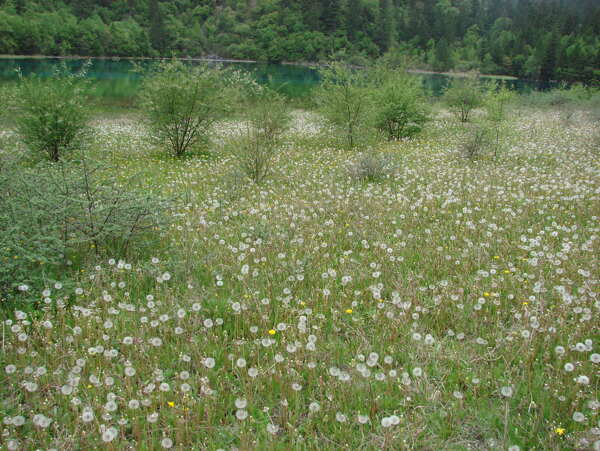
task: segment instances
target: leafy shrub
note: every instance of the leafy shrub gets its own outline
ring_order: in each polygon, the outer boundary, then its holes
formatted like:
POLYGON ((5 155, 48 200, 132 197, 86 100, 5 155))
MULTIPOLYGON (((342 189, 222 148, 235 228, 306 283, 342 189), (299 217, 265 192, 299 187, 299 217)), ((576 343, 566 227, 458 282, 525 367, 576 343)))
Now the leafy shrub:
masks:
POLYGON ((349 148, 354 148, 357 143, 357 139, 362 127, 368 123, 371 111, 371 106, 368 86, 369 82, 366 72, 353 69, 340 63, 333 63, 327 68, 321 69, 320 73, 322 81, 316 93, 317 102, 324 117, 333 125, 342 130, 349 148))
POLYGON ((0 298, 9 297, 18 286, 35 284, 64 260, 64 238, 68 237, 61 233, 64 220, 74 213, 69 207, 60 201, 59 189, 45 171, 20 168, 14 160, 8 161, 1 162, 0 173, 0 298))
POLYGON ((276 152, 281 143, 283 135, 289 125, 289 113, 281 96, 270 90, 265 89, 258 97, 253 99, 253 104, 247 111, 240 135, 237 139, 233 139, 233 154, 238 163, 240 169, 256 184, 262 183, 271 170, 272 162, 276 152))
POLYGON ((14 159, 8 160, 4 158, 0 167, 0 297, 9 298, 14 297, 17 287, 25 285, 35 288, 43 285, 46 278, 50 278, 88 255, 110 255, 114 257, 124 255, 134 238, 157 224, 166 204, 150 193, 128 189, 117 181, 105 167, 85 159, 77 161, 42 164, 29 168, 14 159))
POLYGON ((390 175, 393 170, 392 162, 390 158, 381 154, 365 153, 358 160, 350 165, 349 168, 350 176, 364 182, 375 182, 384 179, 390 175))
POLYGON ((483 103, 483 95, 479 83, 478 78, 474 77, 467 77, 463 78, 457 78, 453 79, 449 87, 444 94, 444 99, 449 107, 455 114, 461 122, 468 122, 470 115, 474 109, 481 107, 483 103))
POLYGON ((64 66, 57 68, 52 77, 45 79, 41 79, 34 76, 26 77, 21 76, 15 99, 17 129, 27 146, 33 151, 40 154, 46 154, 50 160, 56 162, 64 156, 65 152, 75 149, 82 145, 89 130, 88 125, 88 108, 85 93, 87 84, 84 79, 87 68, 85 64, 81 71, 75 74, 69 73, 64 66))
POLYGON ((420 80, 401 71, 386 71, 383 79, 378 87, 374 88, 373 96, 375 113, 374 114, 375 125, 379 130, 387 135, 388 140, 396 140, 406 137, 413 136, 421 131, 424 125, 429 120, 422 86, 420 80))
POLYGON ((142 103, 147 115, 150 127, 159 145, 166 145, 174 156, 181 157, 191 149, 207 144, 212 126, 227 110, 227 97, 224 87, 224 70, 206 65, 191 66, 178 61, 161 63, 152 74, 145 79, 142 88, 142 103))

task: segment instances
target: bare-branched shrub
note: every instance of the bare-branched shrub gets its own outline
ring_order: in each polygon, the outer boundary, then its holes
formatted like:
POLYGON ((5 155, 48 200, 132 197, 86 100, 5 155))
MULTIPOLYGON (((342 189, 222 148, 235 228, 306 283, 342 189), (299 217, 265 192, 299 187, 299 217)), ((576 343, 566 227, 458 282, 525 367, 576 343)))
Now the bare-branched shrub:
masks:
POLYGON ((350 164, 349 167, 350 176, 362 182, 375 182, 380 181, 388 177, 393 172, 394 168, 393 162, 388 156, 381 154, 365 153, 359 157, 357 161, 350 164))
POLYGON ((507 137, 508 133, 508 127, 510 120, 509 109, 516 96, 514 92, 510 90, 503 84, 499 85, 491 85, 486 94, 484 101, 484 106, 487 113, 485 119, 493 135, 494 156, 497 157, 499 151, 500 151, 503 139, 507 137))
POLYGON ((486 127, 481 126, 477 126, 469 130, 461 145, 461 149, 465 157, 472 160, 479 158, 491 145, 490 132, 486 127))
POLYGON ((567 106, 563 107, 565 108, 561 108, 560 113, 560 118, 561 122, 564 127, 569 127, 573 125, 575 123, 576 113, 575 109, 567 106))
POLYGON ((316 94, 316 98, 322 113, 328 122, 341 130, 350 149, 355 147, 359 135, 370 119, 371 105, 368 86, 369 82, 366 72, 353 69, 340 63, 334 63, 327 68, 321 69, 322 82, 316 94))
POLYGON ((590 143, 593 151, 594 151, 598 154, 600 154, 600 118, 595 124, 595 128, 590 143))
POLYGON ((233 155, 244 174, 257 184, 262 183, 272 170, 272 164, 274 157, 282 142, 282 138, 289 125, 289 113, 282 98, 273 91, 265 89, 261 94, 253 98, 248 104, 248 110, 245 115, 241 128, 239 136, 233 139, 231 144, 233 155))

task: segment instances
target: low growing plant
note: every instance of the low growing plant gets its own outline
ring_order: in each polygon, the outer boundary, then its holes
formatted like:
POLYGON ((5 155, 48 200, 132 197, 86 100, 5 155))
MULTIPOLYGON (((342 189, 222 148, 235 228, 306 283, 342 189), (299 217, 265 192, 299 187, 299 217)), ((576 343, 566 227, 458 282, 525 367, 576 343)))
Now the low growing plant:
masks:
POLYGON ((376 182, 384 179, 390 175, 393 170, 393 166, 390 158, 382 154, 365 153, 355 162, 349 166, 349 170, 351 177, 363 182, 376 182))
POLYGON ((151 193, 130 188, 132 183, 117 182, 110 169, 98 163, 82 158, 73 161, 48 164, 41 163, 33 167, 26 167, 18 160, 4 158, 0 166, 0 298, 13 298, 22 286, 35 288, 43 285, 45 280, 63 272, 68 267, 77 268, 77 262, 85 261, 86 257, 110 256, 115 257, 124 256, 134 239, 157 225, 167 204, 151 193))
POLYGON ((465 157, 471 160, 479 158, 490 146, 490 131, 487 127, 479 125, 469 130, 461 145, 461 149, 465 157))

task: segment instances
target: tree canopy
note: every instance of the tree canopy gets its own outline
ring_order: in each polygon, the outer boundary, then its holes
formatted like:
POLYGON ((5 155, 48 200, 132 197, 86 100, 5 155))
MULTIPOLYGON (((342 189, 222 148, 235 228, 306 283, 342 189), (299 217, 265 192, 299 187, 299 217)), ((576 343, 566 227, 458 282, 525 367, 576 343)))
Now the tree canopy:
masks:
POLYGON ((504 74, 544 80, 553 79, 590 82, 600 80, 600 4, 594 0, 220 0, 0 0, 0 54, 108 56, 172 56, 187 57, 210 56, 267 61, 314 61, 341 59, 355 63, 363 63, 386 52, 401 52, 409 57, 414 67, 437 70, 478 70, 485 73, 504 74))

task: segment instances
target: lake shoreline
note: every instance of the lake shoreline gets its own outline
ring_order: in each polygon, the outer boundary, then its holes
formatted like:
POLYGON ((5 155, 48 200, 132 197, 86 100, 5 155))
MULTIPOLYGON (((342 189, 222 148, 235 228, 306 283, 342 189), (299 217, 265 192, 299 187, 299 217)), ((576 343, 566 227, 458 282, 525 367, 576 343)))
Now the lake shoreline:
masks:
MULTIPOLYGON (((40 60, 47 59, 74 60, 83 59, 121 61, 119 60, 133 61, 137 60, 150 61, 154 60, 159 61, 177 60, 182 61, 197 61, 212 62, 235 63, 260 64, 278 64, 312 68, 314 69, 327 65, 327 63, 311 62, 304 62, 284 61, 276 63, 249 59, 239 59, 218 57, 218 56, 174 58, 166 57, 130 57, 96 56, 66 55, 59 56, 45 55, 18 55, 0 54, 0 60, 5 59, 36 59, 40 60)), ((439 72, 420 69, 408 69, 408 73, 426 75, 441 75, 451 77, 465 78, 472 75, 472 73, 466 72, 439 72)), ((479 74, 478 77, 502 80, 520 80, 529 81, 529 80, 507 75, 479 74)), ((364 66, 359 66, 353 65, 353 67, 366 67, 364 66)))
MULTIPOLYGON (((465 78, 471 76, 473 76, 474 72, 451 72, 441 72, 431 71, 419 69, 408 69, 407 72, 415 74, 428 75, 442 75, 450 77, 454 77, 465 78)), ((521 79, 517 77, 506 75, 480 74, 476 73, 477 76, 483 78, 489 78, 501 80, 518 80, 531 81, 526 79, 521 79)))

